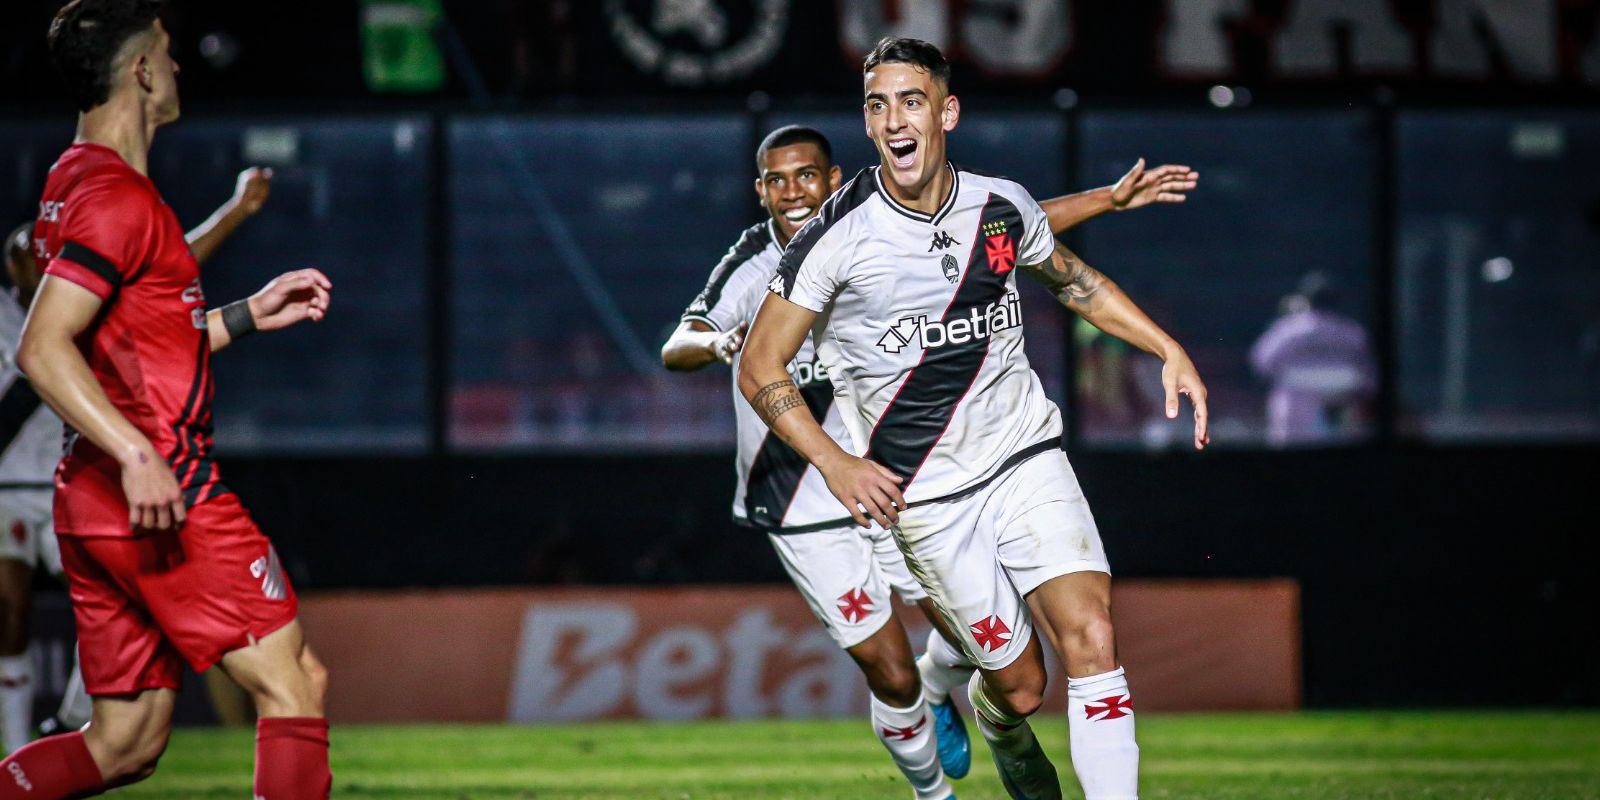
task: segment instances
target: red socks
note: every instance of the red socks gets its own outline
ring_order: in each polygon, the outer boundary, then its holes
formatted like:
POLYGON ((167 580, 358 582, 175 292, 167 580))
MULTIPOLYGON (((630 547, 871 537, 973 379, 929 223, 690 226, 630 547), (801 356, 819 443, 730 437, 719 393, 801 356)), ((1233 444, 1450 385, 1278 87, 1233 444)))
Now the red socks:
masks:
MULTIPOLYGON (((325 718, 301 717, 267 717, 258 720, 254 794, 258 800, 325 800, 330 796, 332 779, 328 758, 328 724, 325 718)), ((8 797, 0 787, 0 800, 8 797)))
POLYGON ((98 794, 105 788, 100 770, 86 745, 82 734, 76 732, 40 739, 18 750, 0 764, 0 800, 60 800, 64 798, 86 797, 98 794))

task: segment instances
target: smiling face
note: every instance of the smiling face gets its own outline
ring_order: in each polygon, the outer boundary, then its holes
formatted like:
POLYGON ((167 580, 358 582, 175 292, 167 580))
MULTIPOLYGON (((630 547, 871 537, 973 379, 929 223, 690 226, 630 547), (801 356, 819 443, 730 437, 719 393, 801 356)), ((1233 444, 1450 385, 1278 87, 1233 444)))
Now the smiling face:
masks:
POLYGON ((815 143, 803 142, 767 150, 756 186, 762 204, 769 212, 783 242, 787 243, 804 223, 816 214, 822 203, 838 188, 840 172, 815 143))
POLYGON ((879 152, 883 176, 908 199, 915 200, 943 168, 946 160, 945 134, 956 127, 959 117, 959 103, 930 72, 910 63, 880 63, 864 74, 865 96, 864 113, 868 135, 879 152))

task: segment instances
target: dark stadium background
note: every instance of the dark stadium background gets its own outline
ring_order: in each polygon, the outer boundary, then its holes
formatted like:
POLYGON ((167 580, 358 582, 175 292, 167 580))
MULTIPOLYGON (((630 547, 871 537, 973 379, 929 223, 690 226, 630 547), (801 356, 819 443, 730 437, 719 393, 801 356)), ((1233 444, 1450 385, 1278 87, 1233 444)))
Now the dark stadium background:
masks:
MULTIPOLYGON (((1214 387, 1215 449, 1195 455, 1157 425, 1096 423, 1062 381, 1078 354, 1059 316, 1029 327, 1057 359, 1039 366, 1066 405, 1069 449, 1121 577, 1294 578, 1302 585, 1305 701, 1309 706, 1600 705, 1600 599, 1595 489, 1600 470, 1600 13, 1593 2, 1553 2, 1546 66, 1531 72, 1479 21, 1486 64, 1476 75, 1442 74, 1419 57, 1406 69, 1360 67, 1348 27, 1330 31, 1337 62, 1319 75, 1290 74, 1274 62, 1272 43, 1293 3, 1266 0, 1228 19, 1228 74, 1188 78, 1159 66, 1169 2, 1070 3, 1071 44, 1038 75, 1019 77, 958 59, 955 84, 967 113, 951 147, 1045 195, 1109 184, 1137 157, 1195 165, 1203 178, 1187 205, 1092 221, 1068 238, 1172 328, 1214 387), (1382 377, 1368 427, 1335 445, 1275 451, 1261 437, 1264 385, 1250 375, 1243 355, 1304 271, 1331 273, 1372 338, 1382 377), (1464 323, 1446 313, 1445 233, 1466 229, 1471 264, 1510 258, 1511 278, 1467 277, 1464 323), (1447 363, 1446 328, 1466 329, 1463 362, 1447 363), (1212 85, 1246 88, 1222 109, 1208 99, 1212 85)), ((699 85, 676 85, 627 61, 612 36, 607 11, 645 17, 644 3, 444 2, 451 23, 436 34, 446 79, 436 91, 382 94, 363 75, 362 11, 354 2, 206 3, 170 2, 186 119, 156 137, 153 175, 187 226, 225 199, 239 168, 284 158, 266 210, 229 242, 206 278, 217 302, 250 292, 277 269, 317 264, 337 285, 330 322, 245 345, 218 361, 218 437, 223 473, 278 545, 301 590, 586 584, 777 583, 785 577, 765 541, 729 523, 731 456, 726 370, 667 376, 654 354, 715 259, 760 212, 749 196, 753 144, 776 123, 815 119, 834 137, 847 174, 869 162, 856 111, 857 56, 836 35, 846 3, 790 1, 778 51, 748 74, 699 85), (531 276, 516 266, 531 253, 550 266, 531 276)), ((70 136, 73 109, 56 94, 42 44, 54 0, 10 0, 0 12, 0 201, 6 227, 28 216, 48 165, 70 136)), ((1420 54, 1439 23, 1438 3, 1387 3, 1420 54)), ((751 29, 759 2, 724 2, 728 41, 751 29)), ((694 51, 698 40, 676 33, 666 44, 694 51)))

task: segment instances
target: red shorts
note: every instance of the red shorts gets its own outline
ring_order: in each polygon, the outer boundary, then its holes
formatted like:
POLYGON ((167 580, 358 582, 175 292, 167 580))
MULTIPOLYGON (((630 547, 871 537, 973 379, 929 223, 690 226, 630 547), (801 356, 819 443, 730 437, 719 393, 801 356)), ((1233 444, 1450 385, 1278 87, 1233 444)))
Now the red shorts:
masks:
POLYGON ((216 664, 224 654, 278 630, 297 616, 297 598, 268 539, 260 532, 234 494, 225 494, 190 509, 182 531, 146 534, 131 538, 60 535, 63 566, 68 579, 76 621, 83 679, 89 695, 127 695, 154 688, 180 688, 183 660, 199 672, 216 664))

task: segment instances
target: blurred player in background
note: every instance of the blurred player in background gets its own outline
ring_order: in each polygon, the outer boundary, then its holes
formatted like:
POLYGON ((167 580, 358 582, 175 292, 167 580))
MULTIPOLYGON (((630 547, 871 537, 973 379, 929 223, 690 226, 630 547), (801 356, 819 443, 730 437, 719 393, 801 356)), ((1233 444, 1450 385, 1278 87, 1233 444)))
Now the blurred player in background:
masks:
POLYGON ((1314 445, 1353 440, 1364 433, 1366 407, 1377 391, 1377 367, 1365 328, 1358 321, 1341 311, 1338 288, 1323 272, 1311 272, 1302 277, 1296 291, 1281 302, 1282 315, 1253 343, 1249 356, 1252 369, 1272 386, 1267 402, 1267 439, 1272 446, 1314 445))
POLYGON ((1072 760, 1088 800, 1136 798, 1138 763, 1131 695, 1117 659, 1110 613, 1109 566, 1092 515, 1060 446, 1061 419, 1026 359, 1015 272, 1027 272, 1083 318, 1165 360, 1168 416, 1176 415, 1180 392, 1195 402, 1195 447, 1208 443, 1205 389, 1188 355, 1109 280, 1054 240, 1047 212, 1017 183, 956 168, 945 160, 945 134, 959 122, 960 103, 949 91, 949 64, 934 45, 914 39, 884 39, 864 62, 865 124, 881 159, 835 193, 786 248, 741 355, 738 387, 772 430, 810 462, 858 524, 891 528, 912 572, 980 671, 969 684, 969 695, 1007 791, 1015 798, 1060 798, 1060 781, 1026 721, 1042 702, 1047 677, 1035 622, 1066 667, 1072 760), (787 367, 810 334, 837 385, 852 448, 846 451, 815 420, 787 367))
MULTIPOLYGON (((819 473, 776 437, 740 396, 734 384, 738 453, 734 516, 737 522, 766 532, 787 572, 832 637, 860 665, 871 691, 873 728, 921 800, 951 795, 944 777, 964 778, 971 764, 966 729, 949 697, 950 690, 967 682, 974 665, 937 630, 944 622, 910 573, 888 530, 858 529, 842 512, 819 473), (933 624, 924 655, 913 663, 906 631, 890 611, 889 591, 919 605, 933 624), (935 723, 931 731, 926 724, 930 710, 935 723)), ((811 127, 789 126, 770 132, 758 149, 756 191, 770 218, 746 230, 715 269, 662 351, 663 363, 671 370, 696 370, 719 361, 737 365, 744 333, 765 295, 785 246, 837 188, 841 179, 827 139, 811 127)), ((1106 211, 1136 208, 1155 202, 1181 202, 1199 177, 1186 167, 1169 165, 1145 172, 1143 159, 1114 186, 1045 201, 1052 229, 1059 231, 1106 211)), ((789 368, 809 412, 828 434, 841 441, 847 435, 826 367, 805 340, 789 368)))
MULTIPOLYGON (((16 228, 6 240, 6 274, 13 286, 10 295, 0 298, 0 741, 7 755, 29 741, 36 678, 33 655, 29 652, 33 570, 40 565, 61 579, 60 556, 52 521, 53 476, 63 448, 61 421, 39 398, 14 362, 24 319, 42 276, 33 252, 32 221, 16 228)), ((240 173, 233 197, 185 237, 198 262, 204 263, 244 220, 258 212, 270 193, 271 169, 251 168, 240 173)), ((57 713, 39 726, 44 735, 78 729, 89 721, 90 705, 76 662, 57 713)))
POLYGON ((155 130, 179 118, 175 64, 156 0, 74 0, 57 13, 48 36, 50 53, 80 112, 75 143, 57 160, 48 177, 34 230, 35 253, 47 264, 18 349, 18 364, 71 432, 56 478, 54 519, 74 607, 84 685, 93 698, 92 721, 83 731, 40 739, 0 762, 0 797, 79 798, 150 776, 165 748, 184 661, 200 672, 218 663, 253 696, 259 713, 254 794, 260 800, 326 798, 331 788, 323 700, 325 671, 306 645, 297 618, 297 600, 271 545, 222 481, 212 457, 210 354, 256 330, 276 330, 327 313, 331 284, 316 269, 286 273, 249 298, 207 312, 197 262, 177 221, 145 173, 155 130))

